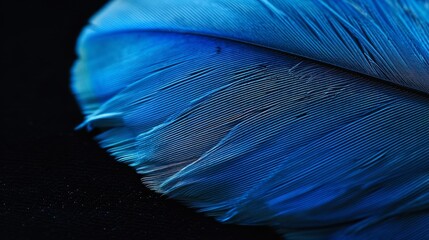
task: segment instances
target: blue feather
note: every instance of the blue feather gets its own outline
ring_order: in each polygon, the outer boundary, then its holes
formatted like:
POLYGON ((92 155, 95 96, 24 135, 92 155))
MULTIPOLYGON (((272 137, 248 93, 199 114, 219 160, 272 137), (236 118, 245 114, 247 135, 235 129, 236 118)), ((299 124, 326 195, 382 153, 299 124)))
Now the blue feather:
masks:
POLYGON ((120 161, 127 163, 143 175, 143 182, 152 189, 179 200, 224 222, 248 225, 270 225, 287 239, 429 239, 429 95, 429 5, 417 0, 397 1, 390 0, 376 1, 277 1, 259 0, 162 1, 124 0, 112 2, 95 17, 81 35, 77 49, 79 57, 72 74, 72 87, 86 117, 82 126, 104 130, 97 138, 102 146, 120 161))

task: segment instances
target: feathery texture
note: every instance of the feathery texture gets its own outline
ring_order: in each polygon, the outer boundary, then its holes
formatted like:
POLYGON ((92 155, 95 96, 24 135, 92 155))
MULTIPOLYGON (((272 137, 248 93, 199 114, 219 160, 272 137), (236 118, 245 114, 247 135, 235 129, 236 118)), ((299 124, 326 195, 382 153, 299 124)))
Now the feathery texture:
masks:
POLYGON ((275 228, 288 239, 429 239, 429 95, 429 3, 422 1, 325 1, 321 0, 305 1, 259 1, 123 0, 112 2, 94 18, 81 35, 78 46, 79 59, 73 70, 72 87, 86 116, 83 126, 103 129, 103 133, 97 137, 101 145, 120 161, 126 162, 143 175, 143 180, 150 188, 179 200, 225 222, 250 225, 268 225, 275 228))

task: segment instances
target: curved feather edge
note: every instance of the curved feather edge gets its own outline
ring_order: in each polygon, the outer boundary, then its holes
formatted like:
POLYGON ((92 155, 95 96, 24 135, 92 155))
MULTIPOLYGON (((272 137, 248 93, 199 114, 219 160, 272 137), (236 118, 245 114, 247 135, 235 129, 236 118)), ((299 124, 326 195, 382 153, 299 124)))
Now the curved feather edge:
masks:
POLYGON ((251 225, 268 225, 274 227, 288 239, 317 239, 324 238, 350 239, 381 234, 388 239, 400 236, 428 236, 423 229, 428 229, 427 212, 429 205, 429 144, 429 99, 427 95, 398 87, 373 79, 309 60, 260 47, 232 41, 189 34, 136 31, 112 33, 89 38, 80 43, 80 58, 74 69, 73 88, 87 114, 84 125, 106 130, 98 138, 102 147, 106 148, 120 161, 126 162, 143 175, 143 181, 151 188, 199 209, 223 222, 251 225), (403 226, 400 234, 388 228, 403 226))

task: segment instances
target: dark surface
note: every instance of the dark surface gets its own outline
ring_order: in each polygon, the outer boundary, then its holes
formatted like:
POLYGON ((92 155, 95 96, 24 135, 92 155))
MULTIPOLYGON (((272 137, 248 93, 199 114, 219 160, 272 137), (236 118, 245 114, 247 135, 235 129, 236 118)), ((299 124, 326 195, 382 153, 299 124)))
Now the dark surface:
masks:
POLYGON ((265 228, 242 227, 220 224, 174 201, 153 193, 140 183, 140 178, 130 167, 116 162, 100 148, 87 132, 74 132, 73 128, 80 123, 82 117, 72 95, 69 90, 69 70, 75 58, 74 49, 76 37, 91 15, 99 9, 105 1, 87 1, 81 0, 55 1, 2 1, 2 16, 1 113, 2 129, 0 177, 0 239, 99 239, 103 238, 132 239, 275 239, 276 235, 272 230, 265 228))

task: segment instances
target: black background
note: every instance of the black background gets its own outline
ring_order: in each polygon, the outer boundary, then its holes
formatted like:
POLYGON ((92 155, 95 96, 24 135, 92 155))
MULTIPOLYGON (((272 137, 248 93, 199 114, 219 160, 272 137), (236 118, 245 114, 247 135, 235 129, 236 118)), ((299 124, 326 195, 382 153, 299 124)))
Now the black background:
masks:
POLYGON ((2 0, 2 25, 0 38, 2 39, 1 90, 1 133, 0 213, 0 239, 98 239, 102 238, 127 239, 279 239, 271 229, 258 227, 244 227, 221 224, 178 203, 150 191, 141 184, 140 178, 131 168, 117 162, 98 147, 91 134, 82 131, 74 132, 74 128, 83 119, 69 89, 69 70, 75 58, 74 49, 76 38, 89 17, 103 5, 105 1, 84 0, 26 1, 2 0))

